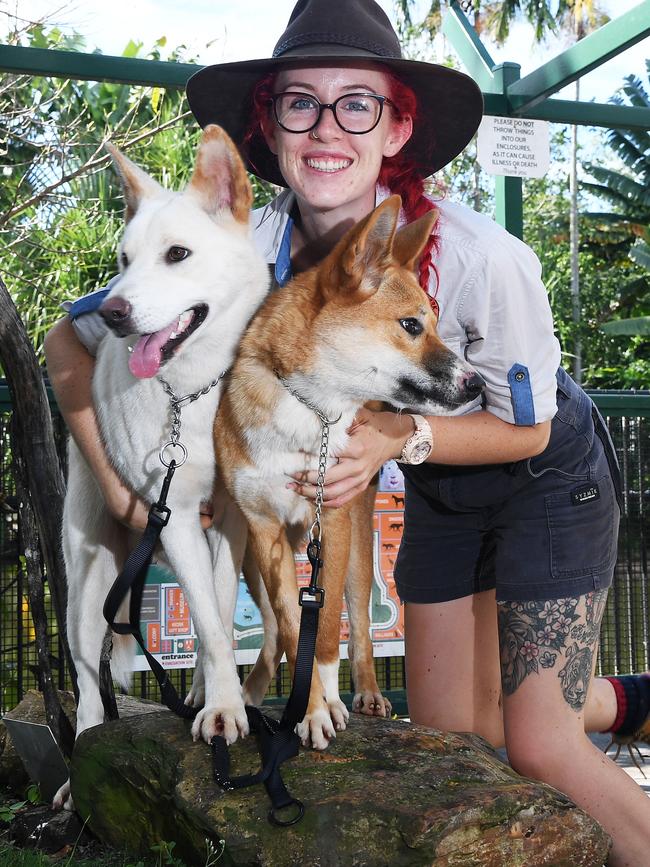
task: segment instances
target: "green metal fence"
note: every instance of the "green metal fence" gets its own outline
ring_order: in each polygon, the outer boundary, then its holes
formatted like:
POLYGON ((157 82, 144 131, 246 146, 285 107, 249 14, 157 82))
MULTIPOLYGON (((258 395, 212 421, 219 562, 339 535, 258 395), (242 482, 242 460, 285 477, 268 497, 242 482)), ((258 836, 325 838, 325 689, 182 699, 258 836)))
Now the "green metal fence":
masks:
MULTIPOLYGON (((624 485, 624 510, 621 522, 618 560, 613 588, 610 593, 601 633, 598 673, 613 674, 650 670, 648 635, 650 628, 650 577, 648 550, 650 535, 650 392, 601 392, 590 392, 606 419, 622 469, 624 485)), ((0 381, 0 712, 5 712, 18 702, 26 690, 38 686, 38 670, 34 637, 27 599, 27 580, 23 570, 20 523, 17 516, 12 458, 11 403, 7 387, 0 381)), ((403 658, 395 657, 375 660, 379 685, 393 700, 395 712, 406 713, 403 658)), ((57 626, 45 578, 46 604, 49 619, 50 649, 59 688, 70 687, 60 646, 57 626)), ((133 692, 144 697, 158 698, 157 685, 149 673, 140 673, 135 676, 133 692)), ((286 667, 282 666, 268 696, 270 700, 288 695, 290 688, 286 667)), ((192 670, 171 672, 171 677, 180 692, 185 693, 191 684, 192 670)), ((54 408, 55 430, 63 461, 66 430, 54 408)), ((341 665, 340 686, 343 695, 351 689, 348 662, 341 665)), ((248 667, 242 667, 240 673, 245 676, 248 667)))

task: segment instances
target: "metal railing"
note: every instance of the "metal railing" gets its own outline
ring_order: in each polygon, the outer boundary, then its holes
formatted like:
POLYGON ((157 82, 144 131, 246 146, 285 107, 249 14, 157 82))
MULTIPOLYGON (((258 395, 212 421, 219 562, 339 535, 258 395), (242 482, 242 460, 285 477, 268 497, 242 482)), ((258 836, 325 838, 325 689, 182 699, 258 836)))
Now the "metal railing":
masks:
MULTIPOLYGON (((601 631, 598 673, 617 674, 650 670, 649 632, 650 628, 650 578, 648 547, 650 536, 650 392, 590 392, 605 418, 616 448, 623 475, 624 505, 619 538, 618 559, 613 587, 610 593, 601 631)), ((34 631, 30 616, 22 555, 20 522, 17 515, 12 457, 12 408, 7 387, 0 382, 0 713, 16 705, 26 690, 38 687, 39 680, 34 631)), ((402 657, 375 659, 379 686, 392 698, 396 713, 406 713, 404 667, 402 657)), ((46 607, 49 620, 50 650, 59 689, 69 688, 69 680, 64 666, 57 626, 45 577, 46 607)), ((143 697, 158 698, 157 685, 150 674, 142 672, 135 675, 133 692, 143 697)), ((282 665, 266 700, 287 696, 291 688, 286 669, 282 665)), ((187 692, 191 683, 192 670, 182 670, 169 673, 181 693, 187 692)), ((55 432, 62 458, 65 451, 65 428, 54 408, 55 432)), ((351 689, 348 661, 342 661, 339 686, 343 695, 351 689)), ((241 666, 240 673, 244 676, 250 666, 241 666)))

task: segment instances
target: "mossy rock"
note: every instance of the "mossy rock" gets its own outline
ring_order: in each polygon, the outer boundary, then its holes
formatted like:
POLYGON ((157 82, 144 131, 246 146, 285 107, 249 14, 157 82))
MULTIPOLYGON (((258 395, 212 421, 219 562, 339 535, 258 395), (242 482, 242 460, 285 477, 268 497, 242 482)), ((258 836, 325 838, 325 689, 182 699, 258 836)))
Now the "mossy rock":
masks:
MULTIPOLYGON (((400 722, 353 716, 346 732, 340 734, 325 753, 305 750, 282 767, 288 790, 306 805, 303 821, 284 829, 268 823, 269 800, 262 785, 223 793, 212 781, 210 749, 203 743, 192 743, 188 723, 163 710, 102 725, 84 732, 77 743, 72 763, 72 792, 77 809, 101 841, 144 855, 162 841, 175 842, 174 853, 190 864, 205 865, 207 840, 224 851, 218 865, 262 865, 266 867, 327 867, 429 865, 436 867, 542 867, 603 867, 610 841, 598 824, 555 789, 520 777, 478 736, 444 733, 400 722)), ((260 765, 254 736, 231 747, 232 774, 255 771, 260 765)))

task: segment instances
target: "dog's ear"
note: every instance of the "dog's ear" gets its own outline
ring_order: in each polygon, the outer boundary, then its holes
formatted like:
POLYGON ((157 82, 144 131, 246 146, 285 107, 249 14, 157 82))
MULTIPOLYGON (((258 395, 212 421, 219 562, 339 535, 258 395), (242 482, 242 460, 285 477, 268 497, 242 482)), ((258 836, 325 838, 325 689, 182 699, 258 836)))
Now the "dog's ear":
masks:
POLYGON ((126 208, 125 213, 125 218, 127 222, 135 215, 140 203, 143 199, 160 193, 162 187, 144 171, 109 142, 105 142, 104 146, 111 156, 122 183, 126 208))
POLYGON ((248 225, 250 211, 253 201, 252 189, 242 160, 233 142, 221 127, 212 124, 205 127, 197 155, 194 172, 186 191, 196 197, 205 211, 212 214, 225 209, 230 210, 237 221, 248 225))
POLYGON ((428 240, 438 217, 438 212, 435 208, 413 222, 399 229, 396 234, 393 246, 393 256, 400 265, 411 270, 415 270, 417 259, 428 240))
POLYGON ((340 300, 362 301, 374 294, 381 283, 386 269, 394 259, 392 251, 401 204, 401 198, 396 195, 388 198, 357 224, 341 239, 326 259, 321 270, 321 286, 326 297, 338 296, 340 300))

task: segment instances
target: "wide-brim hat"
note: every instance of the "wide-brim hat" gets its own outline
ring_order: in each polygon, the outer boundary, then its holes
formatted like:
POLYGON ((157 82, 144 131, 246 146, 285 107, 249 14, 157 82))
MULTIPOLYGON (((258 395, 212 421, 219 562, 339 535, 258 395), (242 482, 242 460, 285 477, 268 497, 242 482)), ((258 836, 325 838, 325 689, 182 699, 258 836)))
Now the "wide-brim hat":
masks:
POLYGON ((414 91, 418 101, 418 119, 403 152, 413 161, 422 177, 427 177, 447 164, 465 148, 478 128, 483 110, 482 93, 472 78, 458 71, 441 65, 402 58, 399 40, 387 16, 374 0, 299 0, 270 58, 226 63, 204 67, 187 81, 187 96, 191 110, 202 127, 213 122, 223 127, 240 149, 250 171, 257 176, 282 186, 286 186, 276 158, 259 135, 244 144, 253 109, 252 95, 256 84, 266 74, 295 66, 334 63, 345 65, 371 61, 380 63, 414 91))

